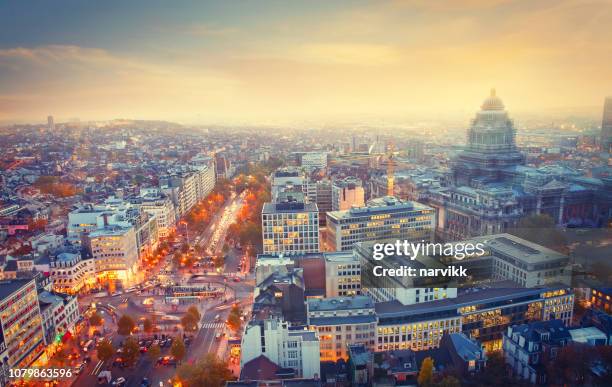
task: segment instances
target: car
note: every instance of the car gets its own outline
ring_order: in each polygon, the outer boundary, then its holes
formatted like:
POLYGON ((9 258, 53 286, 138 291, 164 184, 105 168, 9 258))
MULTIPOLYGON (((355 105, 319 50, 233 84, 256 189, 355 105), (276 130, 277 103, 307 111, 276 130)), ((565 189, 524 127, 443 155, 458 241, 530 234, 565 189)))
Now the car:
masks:
POLYGON ((147 379, 149 378, 143 378, 141 382, 141 387, 147 387, 151 386, 151 382, 147 379))
POLYGON ((126 363, 125 364, 125 360, 120 357, 116 357, 112 364, 115 367, 125 367, 126 363))
POLYGON ((75 374, 79 375, 84 369, 85 367, 85 363, 81 363, 76 366, 75 367, 75 374))
POLYGON ((126 382, 126 379, 124 377, 120 377, 118 378, 112 382, 112 385, 115 386, 121 387, 125 386, 126 382))
POLYGON ((141 346, 140 349, 140 353, 146 353, 148 350, 149 349, 145 346, 141 346))

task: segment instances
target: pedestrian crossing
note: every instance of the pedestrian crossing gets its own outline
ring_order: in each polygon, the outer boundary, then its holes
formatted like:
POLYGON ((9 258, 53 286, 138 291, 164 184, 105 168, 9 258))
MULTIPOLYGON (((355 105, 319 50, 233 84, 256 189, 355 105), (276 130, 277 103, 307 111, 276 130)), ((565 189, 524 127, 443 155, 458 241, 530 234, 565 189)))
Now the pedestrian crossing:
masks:
POLYGON ((223 328, 225 325, 225 323, 221 322, 207 322, 202 324, 202 329, 216 329, 223 328))

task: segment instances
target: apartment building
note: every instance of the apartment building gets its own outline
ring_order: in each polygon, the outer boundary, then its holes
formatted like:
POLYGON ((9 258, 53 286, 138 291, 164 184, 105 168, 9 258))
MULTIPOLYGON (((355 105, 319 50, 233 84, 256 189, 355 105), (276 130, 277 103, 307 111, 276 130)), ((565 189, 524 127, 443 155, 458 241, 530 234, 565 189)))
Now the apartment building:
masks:
MULTIPOLYGON (((6 352, 6 358, 2 358, 3 365, 2 370, 6 372, 6 368, 26 368, 34 363, 44 351, 45 346, 41 315, 35 279, 16 279, 8 281, 0 282, 0 322, 1 326, 0 353, 6 352)), ((5 376, 0 379, 7 380, 5 376)))
POLYGON ((320 377, 319 344, 318 332, 307 330, 303 327, 291 327, 288 322, 275 318, 263 320, 254 320, 248 323, 242 338, 241 351, 241 369, 248 362, 263 355, 280 367, 294 369, 297 377, 304 378, 320 377))

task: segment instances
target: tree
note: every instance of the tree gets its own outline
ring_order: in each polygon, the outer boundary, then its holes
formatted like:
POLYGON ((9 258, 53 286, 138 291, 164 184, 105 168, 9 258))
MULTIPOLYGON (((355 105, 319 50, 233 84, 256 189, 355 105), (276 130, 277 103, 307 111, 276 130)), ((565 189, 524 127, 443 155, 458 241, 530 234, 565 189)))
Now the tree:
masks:
POLYGON ((182 338, 178 337, 173 341, 171 348, 171 352, 172 356, 174 356, 177 361, 179 362, 183 360, 186 354, 186 348, 182 338))
POLYGON ((145 333, 149 334, 153 332, 154 327, 153 323, 150 319, 146 318, 143 321, 143 329, 145 333))
POLYGON ((238 305, 234 304, 229 314, 227 322, 229 327, 235 332, 237 332, 240 330, 242 323, 241 318, 240 320, 241 315, 241 311, 238 305))
POLYGON ((461 387, 461 383, 460 382, 456 377, 452 376, 448 375, 450 376, 445 376, 441 381, 436 384, 436 387, 461 387))
POLYGON ((97 348, 97 356, 99 360, 106 361, 110 360, 113 356, 115 351, 113 347, 112 342, 108 340, 103 340, 98 343, 97 348))
POLYGON ((523 218, 517 224, 516 228, 510 229, 507 231, 511 234, 524 239, 547 247, 566 254, 568 251, 567 241, 565 237, 557 227, 556 229, 556 221, 548 215, 542 214, 540 215, 534 215, 523 218))
POLYGON ((195 332, 198 328, 198 324, 199 320, 195 318, 194 314, 186 313, 181 319, 181 326, 182 324, 184 330, 186 331, 195 332))
POLYGON ((224 386, 226 381, 234 379, 232 372, 227 368, 227 363, 216 357, 216 355, 209 353, 195 364, 185 363, 178 368, 177 373, 177 377, 182 383, 188 387, 206 386, 211 387, 219 387, 224 386))
POLYGON ((482 373, 475 375, 475 380, 478 385, 487 386, 500 385, 509 386, 515 384, 513 380, 508 376, 508 374, 504 357, 500 350, 496 352, 490 352, 487 356, 486 366, 482 373))
POLYGON ((420 368, 417 379, 419 386, 428 386, 432 385, 434 363, 431 357, 426 357, 423 361, 420 368))
POLYGON ((60 348, 54 355, 53 359, 60 365, 58 366, 64 366, 67 360, 68 356, 68 352, 66 348, 60 348))
POLYGON ((117 328, 118 335, 119 334, 123 336, 127 336, 131 334, 135 327, 135 323, 133 318, 127 315, 122 315, 124 316, 121 316, 117 323, 118 330, 117 328))
POLYGON ((151 345, 148 350, 147 355, 151 361, 155 362, 160 357, 161 353, 161 347, 160 349, 159 345, 151 345))
POLYGON ((96 327, 101 326, 103 322, 103 319, 101 315, 97 312, 96 312, 92 314, 89 319, 89 322, 91 326, 96 327))
POLYGON ((186 313, 191 314, 192 314, 197 321, 198 321, 201 319, 201 315, 197 307, 192 305, 188 308, 186 313))
POLYGON ((138 343, 134 337, 128 337, 125 341, 123 347, 123 352, 122 356, 127 364, 130 366, 134 365, 139 355, 139 347, 138 343))

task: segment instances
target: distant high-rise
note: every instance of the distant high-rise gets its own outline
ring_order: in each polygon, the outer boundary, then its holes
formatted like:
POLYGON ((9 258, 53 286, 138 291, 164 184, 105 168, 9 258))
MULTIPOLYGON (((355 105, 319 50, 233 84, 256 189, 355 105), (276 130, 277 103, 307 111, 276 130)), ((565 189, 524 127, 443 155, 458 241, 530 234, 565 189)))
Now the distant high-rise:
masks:
POLYGON ((48 130, 51 131, 55 131, 55 127, 54 120, 53 116, 49 115, 47 118, 48 124, 48 130))
POLYGON ((605 100, 604 105, 602 122, 601 137, 601 144, 602 150, 607 151, 612 151, 612 97, 607 97, 605 100))

